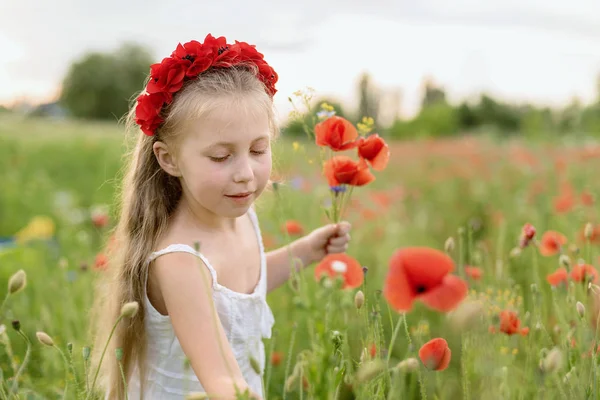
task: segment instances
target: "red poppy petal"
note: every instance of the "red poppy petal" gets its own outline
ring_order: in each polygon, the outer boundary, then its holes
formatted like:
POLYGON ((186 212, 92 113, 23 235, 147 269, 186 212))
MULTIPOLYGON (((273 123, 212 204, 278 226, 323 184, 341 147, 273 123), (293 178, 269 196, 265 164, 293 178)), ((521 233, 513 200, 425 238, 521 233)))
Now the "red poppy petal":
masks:
POLYGON ((381 171, 385 169, 389 161, 390 155, 389 149, 387 145, 387 143, 384 147, 370 162, 374 170, 381 171))
POLYGON ((421 301, 429 307, 437 311, 443 312, 447 312, 453 309, 466 297, 468 289, 466 282, 459 278, 453 275, 448 275, 444 277, 443 283, 430 290, 418 297, 421 301))
POLYGON ((375 176, 368 170, 370 169, 361 169, 355 176, 352 180, 350 184, 354 186, 363 186, 375 180, 375 176))
POLYGON ((342 273, 344 280, 343 289, 349 289, 358 287, 363 284, 364 275, 360 263, 352 257, 344 253, 338 253, 334 254, 330 254, 323 258, 314 271, 316 280, 320 280, 322 274, 326 274, 333 278, 341 273, 334 271, 332 263, 336 261, 342 261, 346 266, 346 271, 342 273))
POLYGON ((328 182, 329 187, 330 186, 337 186, 340 184, 336 177, 334 159, 328 159, 324 164, 323 169, 323 173, 325 176, 328 182))
POLYGON ((430 369, 440 371, 447 368, 451 359, 451 352, 445 339, 441 338, 436 338, 431 340, 422 346, 419 351, 419 357, 425 366, 430 369))
POLYGON ((415 297, 414 292, 410 285, 405 272, 403 268, 390 268, 387 275, 383 291, 383 295, 392 308, 399 312, 406 312, 411 310, 415 297))
POLYGON ((444 252, 428 247, 410 247, 397 250, 393 255, 390 261, 390 269, 403 269, 412 288, 415 289, 419 287, 426 290, 434 287, 442 283, 444 277, 454 269, 454 264, 452 259, 444 252))
POLYGON ((345 281, 343 289, 353 289, 361 286, 363 282, 364 278, 364 274, 361 266, 357 263, 348 263, 348 269, 345 275, 345 281))

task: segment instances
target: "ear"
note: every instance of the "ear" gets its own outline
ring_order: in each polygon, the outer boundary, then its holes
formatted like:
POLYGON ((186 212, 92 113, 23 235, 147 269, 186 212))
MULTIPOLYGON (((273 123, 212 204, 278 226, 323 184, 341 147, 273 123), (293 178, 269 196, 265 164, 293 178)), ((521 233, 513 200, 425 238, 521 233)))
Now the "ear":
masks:
POLYGON ((170 151, 169 147, 163 142, 158 141, 153 144, 153 151, 158 162, 162 169, 170 175, 177 177, 181 176, 177 163, 175 156, 170 151))

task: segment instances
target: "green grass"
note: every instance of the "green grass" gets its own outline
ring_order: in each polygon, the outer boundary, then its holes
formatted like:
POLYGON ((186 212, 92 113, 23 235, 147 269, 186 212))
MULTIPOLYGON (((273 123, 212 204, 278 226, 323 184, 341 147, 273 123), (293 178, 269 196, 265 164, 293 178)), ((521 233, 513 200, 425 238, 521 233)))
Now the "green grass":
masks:
MULTIPOLYGON (((592 311, 584 285, 552 289, 545 277, 559 267, 558 256, 542 257, 533 246, 525 249, 519 257, 510 257, 511 250, 517 245, 522 226, 528 221, 537 228, 537 237, 550 228, 562 232, 580 252, 564 247, 573 264, 580 258, 598 267, 597 246, 578 239, 586 222, 598 223, 598 205, 581 205, 580 194, 586 190, 596 199, 600 192, 595 175, 600 166, 597 149, 571 143, 548 144, 459 139, 455 140, 391 143, 391 165, 370 185, 353 191, 356 202, 344 216, 353 224, 351 245, 348 253, 369 269, 363 290, 367 301, 359 311, 354 307, 354 291, 326 288, 313 280, 313 266, 303 272, 299 292, 287 285, 268 295, 276 320, 274 339, 266 341, 266 347, 282 354, 282 364, 269 366, 268 399, 334 399, 350 399, 420 399, 424 392, 429 399, 458 399, 599 398, 593 357, 581 357, 591 349, 594 334, 588 321, 592 311), (485 311, 474 323, 458 331, 450 329, 447 316, 430 310, 418 303, 406 317, 406 328, 401 315, 391 310, 381 294, 390 256, 396 249, 409 246, 427 246, 442 250, 447 237, 453 237, 457 245, 452 255, 461 274, 463 264, 477 265, 484 271, 481 281, 469 281, 469 297, 483 302, 485 311), (394 327, 399 326, 388 366, 392 367, 407 357, 416 357, 420 346, 434 337, 445 337, 453 353, 449 369, 435 373, 421 365, 416 372, 402 373, 392 369, 358 385, 354 380, 364 348, 376 344, 377 358, 385 363, 394 327), (498 312, 508 308, 518 311, 523 326, 531 327, 527 336, 488 333, 489 325, 498 325, 498 312), (556 372, 542 373, 538 367, 541 357, 554 347, 560 349, 563 361, 556 372), (555 197, 562 194, 576 200, 572 208, 561 213, 554 208, 555 197), (296 368, 306 379, 306 386, 296 384, 286 393, 283 385, 296 368), (580 320, 575 311, 576 300, 587 306, 586 319, 580 320), (332 340, 332 331, 339 331, 342 339, 332 340), (389 202, 388 207, 377 202, 383 198, 389 202)), ((62 398, 65 385, 65 367, 59 351, 40 345, 34 332, 46 331, 63 351, 72 342, 77 377, 83 379, 82 347, 89 346, 87 314, 92 302, 92 285, 95 278, 94 260, 107 238, 108 230, 96 228, 89 219, 92 207, 108 205, 114 225, 114 197, 124 149, 122 128, 114 124, 0 117, 0 237, 11 237, 37 215, 51 216, 56 225, 55 239, 0 249, 0 285, 6 287, 9 277, 20 268, 27 272, 27 287, 10 298, 0 323, 6 326, 0 353, 0 367, 5 391, 27 352, 25 342, 10 326, 18 318, 23 333, 32 341, 31 357, 19 382, 21 398, 62 398)), ((288 219, 300 220, 307 232, 327 222, 321 205, 330 197, 314 144, 302 141, 296 146, 283 137, 274 146, 276 174, 286 180, 277 193, 266 192, 257 203, 264 240, 277 248, 288 240, 279 227, 288 219)), ((70 381, 67 398, 77 398, 70 381)))

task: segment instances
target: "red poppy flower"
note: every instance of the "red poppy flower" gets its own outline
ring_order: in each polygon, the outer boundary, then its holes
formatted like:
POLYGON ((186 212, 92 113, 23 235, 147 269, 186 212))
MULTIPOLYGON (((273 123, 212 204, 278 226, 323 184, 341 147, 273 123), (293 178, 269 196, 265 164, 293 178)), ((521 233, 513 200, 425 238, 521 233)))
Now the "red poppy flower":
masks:
POLYGON ((271 365, 275 366, 279 366, 281 363, 283 358, 283 354, 282 353, 277 351, 273 351, 273 352, 271 355, 271 365))
POLYGON ((371 358, 375 358, 377 354, 377 348, 375 343, 372 343, 369 349, 369 351, 371 358))
POLYGON ((594 203, 594 199, 593 195, 586 191, 583 191, 580 195, 580 200, 583 205, 588 206, 592 206, 594 203))
POLYGON ((500 320, 500 326, 499 330, 507 335, 520 334, 524 336, 528 334, 530 328, 521 328, 520 326, 521 322, 516 312, 509 310, 504 310, 499 314, 500 320))
POLYGON ((566 269, 564 268, 559 268, 553 273, 549 274, 546 278, 549 284, 553 286, 557 286, 563 283, 566 285, 568 281, 568 274, 566 269))
POLYGON ((575 199, 572 194, 568 193, 564 193, 554 198, 553 203, 554 201, 554 208, 557 213, 565 213, 570 211, 574 207, 575 203, 575 199))
POLYGON ((523 228, 522 230, 521 237, 519 243, 519 247, 524 248, 528 246, 528 245, 534 237, 536 233, 536 229, 535 228, 532 224, 528 223, 526 223, 523 228))
POLYGON ((285 232, 286 232, 290 235, 301 235, 304 233, 304 229, 300 222, 299 222, 295 220, 287 220, 283 228, 285 232))
POLYGON ((91 212, 91 220, 94 226, 101 228, 105 227, 108 223, 109 221, 109 217, 106 211, 99 207, 98 208, 94 208, 91 212))
POLYGON ((108 260, 106 256, 102 253, 98 253, 95 260, 95 266, 94 264, 95 269, 100 270, 105 270, 107 267, 108 260))
MULTIPOLYGON (((593 228, 590 235, 589 240, 592 243, 596 244, 600 244, 600 225, 593 225, 593 228)), ((584 242, 588 240, 585 236, 585 225, 579 233, 579 240, 584 242)))
POLYGON ((328 181, 329 187, 338 186, 342 184, 346 184, 354 186, 363 186, 375 180, 375 176, 369 171, 368 167, 364 161, 356 162, 349 157, 340 155, 327 160, 324 165, 324 174, 328 181))
POLYGON ((480 280, 482 276, 483 272, 481 268, 470 266, 465 266, 465 272, 468 277, 474 280, 480 280))
POLYGON ((424 344, 419 351, 419 357, 426 368, 431 369, 431 370, 442 371, 448 367, 451 359, 451 351, 445 339, 441 338, 435 338, 424 344))
POLYGON ((338 116, 333 116, 317 124, 315 128, 316 144, 320 146, 327 146, 336 151, 348 150, 357 146, 357 142, 354 140, 358 137, 358 133, 356 129, 350 122, 343 118, 338 116))
POLYGON ((565 236, 558 232, 550 230, 544 233, 540 241, 540 254, 544 256, 550 256, 555 255, 559 253, 562 246, 566 244, 568 240, 565 236))
POLYGON ((445 253, 435 249, 423 247, 413 247, 397 250, 390 259, 389 269, 386 279, 383 293, 387 301, 395 310, 404 312, 410 311, 415 300, 419 300, 432 309, 442 312, 452 311, 467 295, 467 285, 462 279, 450 274, 454 269, 453 260, 445 253))
POLYGON ((337 253, 335 254, 330 254, 323 258, 314 270, 316 280, 320 280, 323 274, 327 274, 329 277, 334 278, 341 275, 343 277, 344 281, 342 288, 345 289, 357 288, 363 284, 364 274, 360 263, 349 255, 342 253, 337 253))
POLYGON ((578 264, 573 266, 570 274, 572 281, 586 283, 590 281, 593 283, 598 283, 598 273, 596 269, 592 265, 586 264, 578 264))
POLYGON ((376 133, 365 138, 358 138, 358 153, 360 157, 368 161, 374 169, 379 171, 384 170, 388 163, 390 155, 389 147, 385 141, 376 133))

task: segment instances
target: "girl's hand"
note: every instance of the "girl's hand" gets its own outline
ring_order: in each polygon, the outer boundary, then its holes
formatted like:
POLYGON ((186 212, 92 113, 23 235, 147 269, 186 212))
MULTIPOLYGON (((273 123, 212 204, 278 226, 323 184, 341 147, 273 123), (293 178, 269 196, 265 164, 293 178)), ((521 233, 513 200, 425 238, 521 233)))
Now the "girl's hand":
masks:
POLYGON ((307 253, 306 258, 309 264, 313 262, 318 262, 328 254, 339 253, 343 253, 347 250, 350 237, 351 224, 346 221, 342 221, 336 224, 329 224, 316 229, 304 237, 307 253))

